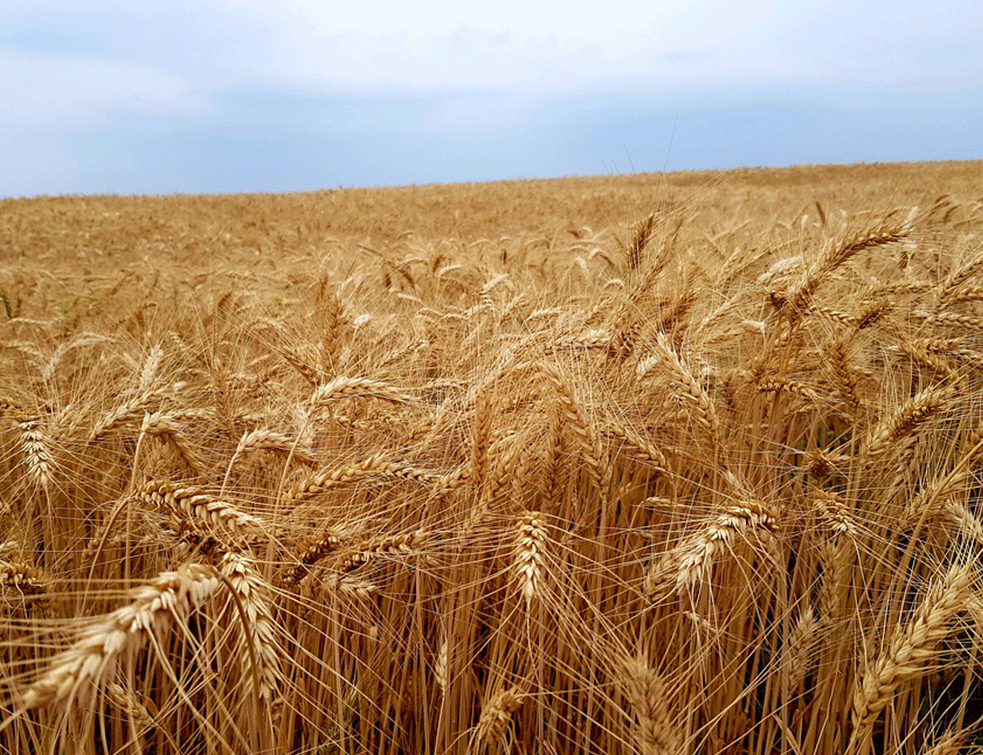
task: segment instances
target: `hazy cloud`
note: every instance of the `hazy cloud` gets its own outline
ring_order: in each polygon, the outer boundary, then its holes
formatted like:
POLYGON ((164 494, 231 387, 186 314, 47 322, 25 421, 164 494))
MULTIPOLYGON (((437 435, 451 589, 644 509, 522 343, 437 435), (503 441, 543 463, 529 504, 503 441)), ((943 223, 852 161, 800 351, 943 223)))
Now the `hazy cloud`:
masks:
POLYGON ((0 87, 0 124, 29 126, 42 130, 75 129, 110 122, 119 116, 136 113, 159 113, 190 112, 203 106, 192 82, 161 69, 121 61, 63 55, 53 56, 30 52, 0 50, 0 70, 4 71, 3 83, 0 87))

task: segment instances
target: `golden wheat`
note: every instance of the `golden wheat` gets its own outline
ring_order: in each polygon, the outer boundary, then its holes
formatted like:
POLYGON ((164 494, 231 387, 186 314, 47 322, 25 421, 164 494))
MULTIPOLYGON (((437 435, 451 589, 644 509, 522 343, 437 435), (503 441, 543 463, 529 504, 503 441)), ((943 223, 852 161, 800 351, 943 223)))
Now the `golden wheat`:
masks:
POLYGON ((981 741, 983 595, 975 563, 983 540, 980 490, 983 366, 983 220, 978 163, 822 167, 261 196, 48 198, 1 202, 0 331, 0 751, 6 754, 429 753, 912 755, 975 752, 981 741))

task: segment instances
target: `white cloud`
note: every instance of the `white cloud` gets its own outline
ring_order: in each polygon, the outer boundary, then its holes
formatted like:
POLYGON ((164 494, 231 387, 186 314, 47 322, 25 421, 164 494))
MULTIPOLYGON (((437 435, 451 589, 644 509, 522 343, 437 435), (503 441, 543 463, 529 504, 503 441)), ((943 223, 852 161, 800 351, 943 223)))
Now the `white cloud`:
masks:
POLYGON ((518 96, 499 92, 480 92, 430 98, 426 107, 417 119, 415 126, 426 132, 437 134, 482 133, 492 131, 501 131, 514 127, 523 122, 536 112, 539 105, 535 98, 518 96))
MULTIPOLYGON (((624 0, 547 2, 532 0, 467 3, 433 0, 339 3, 309 0, 173 0, 169 3, 111 0, 36 0, 0 8, 0 47, 3 27, 34 26, 43 47, 46 28, 58 28, 58 36, 84 47, 87 40, 112 48, 112 59, 131 66, 97 71, 96 52, 72 74, 83 92, 99 98, 108 78, 119 76, 119 87, 160 101, 170 99, 191 80, 202 89, 219 90, 237 87, 296 88, 314 93, 417 94, 479 89, 539 97, 554 97, 587 92, 754 86, 920 86, 929 88, 944 81, 983 86, 983 14, 968 13, 962 0, 854 2, 850 0, 760 0, 735 4, 729 0, 663 0, 657 3, 624 0)), ((44 75, 66 80, 69 73, 45 70, 44 75)), ((11 77, 5 74, 0 90, 9 89, 11 77)))
POLYGON ((202 106, 202 99, 192 82, 163 70, 143 65, 81 57, 53 56, 27 52, 0 50, 0 68, 4 73, 0 91, 0 122, 9 126, 34 126, 54 130, 75 129, 105 122, 114 117, 130 114, 194 112, 202 106))
POLYGON ((928 6, 922 2, 851 2, 847 0, 762 0, 737 4, 726 0, 664 0, 656 4, 626 0, 547 2, 524 0, 466 4, 435 1, 403 2, 324 3, 319 0, 285 0, 271 16, 267 0, 212 0, 211 12, 235 11, 238 22, 263 25, 268 35, 261 46, 262 74, 275 82, 336 90, 421 91, 476 87, 549 94, 643 87, 663 89, 723 85, 786 85, 800 83, 907 85, 914 81, 932 82, 948 75, 953 62, 943 59, 954 49, 962 49, 968 59, 966 75, 983 76, 983 55, 977 42, 983 31, 983 15, 968 13, 960 0, 940 0, 928 6))

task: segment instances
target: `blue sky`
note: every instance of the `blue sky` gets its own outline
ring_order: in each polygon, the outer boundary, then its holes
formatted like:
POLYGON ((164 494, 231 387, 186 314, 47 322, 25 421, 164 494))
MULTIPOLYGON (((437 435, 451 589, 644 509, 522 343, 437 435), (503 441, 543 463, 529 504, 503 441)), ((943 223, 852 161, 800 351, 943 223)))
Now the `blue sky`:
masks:
POLYGON ((19 0, 0 7, 0 196, 72 193, 138 193, 282 191, 324 188, 806 163, 981 158, 983 149, 983 10, 961 0, 922 2, 759 0, 738 3, 710 0, 543 2, 510 0, 473 7, 433 1, 337 3, 308 0, 169 0, 19 0))

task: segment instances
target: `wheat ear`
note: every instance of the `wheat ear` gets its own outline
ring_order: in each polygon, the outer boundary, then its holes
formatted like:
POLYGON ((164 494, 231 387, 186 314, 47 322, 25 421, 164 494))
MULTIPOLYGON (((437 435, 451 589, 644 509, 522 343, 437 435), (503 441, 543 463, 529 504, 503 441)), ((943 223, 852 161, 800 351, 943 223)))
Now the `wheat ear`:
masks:
POLYGON ((853 540, 857 538, 858 526, 843 499, 841 494, 830 491, 821 491, 810 502, 818 514, 822 523, 834 537, 845 536, 853 540))
POLYGON ((832 345, 830 351, 830 362, 834 377, 834 385, 847 409, 850 416, 858 416, 861 409, 861 403, 855 374, 849 363, 849 345, 846 340, 838 339, 832 345))
POLYGON ((113 672, 120 656, 140 648, 149 640, 160 635, 174 621, 183 622, 191 610, 199 607, 217 591, 221 584, 213 568, 197 564, 188 564, 173 572, 167 572, 131 592, 131 603, 100 619, 82 631, 72 646, 54 658, 43 675, 24 693, 22 703, 26 710, 49 706, 69 706, 75 701, 84 704, 90 701, 93 687, 100 687, 113 672))
POLYGON ((958 755, 961 751, 964 743, 971 732, 967 730, 955 732, 950 729, 946 731, 936 739, 931 745, 927 746, 921 750, 921 755, 958 755))
POLYGON ((937 388, 931 387, 922 391, 907 401, 893 414, 875 427, 866 447, 866 456, 873 458, 883 454, 895 446, 896 441, 911 435, 927 422, 945 406, 944 392, 937 388))
POLYGON ((308 476, 295 483, 287 493, 286 498, 294 502, 315 496, 326 490, 363 479, 373 477, 383 477, 417 483, 430 486, 439 485, 446 481, 441 475, 400 462, 387 460, 384 454, 378 452, 356 463, 327 469, 308 476))
POLYGON ((802 684, 812 667, 817 643, 820 623, 812 607, 806 607, 800 612, 783 648, 782 657, 783 684, 786 695, 796 692, 802 684))
POLYGON ((239 510, 232 504, 216 498, 196 487, 163 481, 148 481, 134 493, 137 498, 152 505, 165 506, 174 511, 180 511, 193 520, 197 520, 240 536, 266 531, 262 520, 239 510))
POLYGON ((434 662, 434 676, 436 681, 442 692, 446 693, 448 682, 448 666, 449 644, 447 637, 445 635, 439 645, 437 653, 434 662))
POLYGON ((937 655, 939 645, 951 632, 950 622, 964 606, 967 598, 972 591, 972 573, 967 565, 954 565, 932 588, 908 624, 897 628, 882 655, 859 674, 854 685, 852 716, 854 728, 848 752, 864 755, 869 751, 871 730, 878 716, 891 702, 895 693, 903 683, 925 673, 937 655))
POLYGON ((548 380, 554 388, 559 401, 561 412, 569 427, 574 433, 595 484, 602 493, 607 489, 605 483, 611 467, 605 463, 603 450, 588 413, 567 380, 553 364, 540 363, 537 368, 548 380))
POLYGON ((628 427, 617 424, 609 424, 602 430, 605 435, 620 442, 623 453, 629 456, 634 460, 641 463, 653 473, 668 475, 669 465, 668 460, 662 450, 628 427))
POLYGON ((695 418, 708 432, 713 442, 718 443, 721 436, 719 423, 713 401, 707 391, 689 368, 683 362, 668 336, 659 332, 653 344, 658 358, 656 361, 644 360, 640 363, 637 371, 640 378, 644 377, 655 364, 660 363, 668 367, 674 382, 679 389, 677 396, 683 404, 687 404, 695 409, 695 418))
POLYGON ((772 540, 777 521, 771 509, 763 503, 755 501, 745 501, 727 507, 702 531, 684 545, 678 558, 677 587, 684 592, 689 592, 707 577, 718 554, 729 550, 738 537, 748 538, 752 533, 760 540, 772 540))
POLYGON ((31 564, 11 562, 0 559, 0 597, 9 592, 16 593, 19 597, 27 599, 36 599, 47 594, 50 588, 50 580, 45 574, 31 564))
POLYGON ((313 450, 297 445, 295 438, 285 434, 265 429, 256 429, 243 434, 229 464, 230 469, 240 459, 247 455, 263 451, 277 453, 284 455, 292 455, 295 460, 308 464, 316 463, 313 450))
POLYGON ((150 406, 159 400, 159 394, 155 392, 148 392, 133 399, 107 414, 93 429, 89 436, 88 443, 95 443, 111 432, 123 425, 135 423, 147 414, 150 406))
POLYGON ((523 515, 520 519, 514 549, 514 569, 518 578, 521 593, 528 607, 539 596, 544 572, 543 561, 543 553, 547 540, 547 532, 540 513, 533 512, 523 515))
POLYGON ((200 474, 201 467, 184 434, 176 420, 168 414, 162 412, 146 413, 141 428, 141 432, 161 439, 173 448, 190 469, 200 474))
POLYGON ((54 460, 49 447, 49 441, 40 426, 40 417, 30 417, 17 422, 16 425, 21 434, 23 451, 29 476, 33 481, 43 489, 47 489, 52 477, 54 466, 54 460))
POLYGON ((953 273, 942 285, 939 294, 939 301, 945 304, 949 304, 954 303, 957 290, 966 282, 975 276, 978 276, 983 269, 983 257, 972 261, 964 265, 953 273))
POLYGON ((624 676, 621 681, 621 686, 630 704, 636 722, 634 729, 638 752, 642 755, 676 755, 681 752, 682 738, 679 728, 671 715, 670 696, 661 676, 642 658, 629 658, 622 661, 624 676))
POLYGON ((260 680, 260 696, 268 706, 272 704, 281 684, 281 669, 280 662, 283 652, 277 640, 277 630, 271 607, 271 588, 255 569, 253 559, 228 551, 219 562, 219 572, 226 577, 234 592, 238 597, 246 619, 246 624, 240 645, 250 644, 251 650, 248 654, 258 665, 257 674, 260 680))
POLYGON ((501 691, 494 695, 483 705, 479 721, 475 730, 475 737, 478 743, 483 744, 487 747, 494 745, 498 746, 503 753, 508 751, 508 731, 511 724, 513 714, 523 702, 525 694, 522 690, 515 688, 509 688, 501 691))
POLYGON ((859 253, 901 240, 910 232, 902 227, 882 226, 882 227, 861 231, 839 243, 830 243, 796 290, 789 295, 786 300, 792 313, 792 317, 796 319, 807 310, 814 293, 829 274, 859 253))
POLYGON ((648 244, 655 226, 655 217, 654 213, 649 213, 649 215, 636 225, 634 231, 626 249, 626 261, 629 270, 637 270, 641 265, 645 248, 648 244))
POLYGON ((330 530, 326 530, 317 539, 312 542, 301 552, 293 557, 296 563, 287 569, 284 574, 284 581, 289 586, 296 585, 307 575, 311 566, 335 550, 341 541, 337 534, 330 530))
POLYGON ((406 534, 378 537, 363 544, 358 550, 347 557, 340 566, 339 571, 343 573, 352 571, 382 555, 391 554, 411 554, 421 545, 428 541, 431 536, 427 531, 421 529, 406 534))
POLYGON ((327 383, 318 385, 312 393, 309 402, 312 407, 316 408, 331 402, 346 398, 369 397, 391 402, 407 404, 414 403, 415 399, 397 388, 387 383, 366 378, 340 376, 327 383))
POLYGON ((132 723, 135 735, 140 735, 153 729, 155 725, 155 713, 151 713, 151 708, 155 708, 153 702, 145 697, 139 696, 131 690, 126 689, 115 681, 105 685, 105 693, 107 701, 124 712, 132 723))

